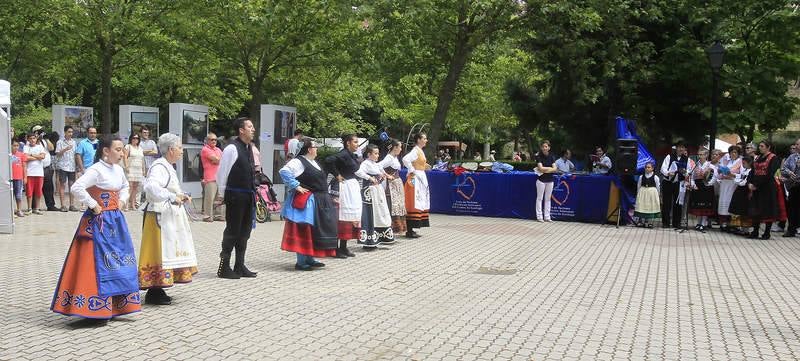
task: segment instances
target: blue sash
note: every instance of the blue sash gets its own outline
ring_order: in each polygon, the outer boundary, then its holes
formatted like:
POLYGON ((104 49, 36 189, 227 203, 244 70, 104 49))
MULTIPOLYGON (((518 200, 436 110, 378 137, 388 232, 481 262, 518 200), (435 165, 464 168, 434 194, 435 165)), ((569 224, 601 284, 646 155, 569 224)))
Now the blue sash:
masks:
POLYGON ((138 276, 138 267, 131 239, 124 216, 119 210, 110 210, 104 211, 99 215, 92 214, 90 209, 86 214, 90 216, 88 223, 87 232, 92 236, 94 247, 95 265, 99 297, 105 297, 133 293, 139 291, 138 276))

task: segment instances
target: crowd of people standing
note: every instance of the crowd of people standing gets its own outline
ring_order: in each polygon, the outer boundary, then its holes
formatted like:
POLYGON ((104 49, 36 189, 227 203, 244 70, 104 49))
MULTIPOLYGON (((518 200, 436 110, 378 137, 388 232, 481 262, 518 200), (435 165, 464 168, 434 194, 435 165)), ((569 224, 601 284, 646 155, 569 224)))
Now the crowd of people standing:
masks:
POLYGON ((792 148, 791 154, 783 160, 775 154, 771 141, 763 140, 756 144, 733 145, 725 152, 700 148, 694 157, 689 156, 686 144, 678 143, 672 153, 666 156, 656 174, 655 164, 647 163, 644 174, 638 179, 635 216, 637 225, 653 227, 652 221, 660 218, 662 227, 680 229, 689 226, 688 214, 695 216, 697 221, 693 229, 704 232, 712 228, 715 220, 721 231, 739 234, 753 238, 770 239, 773 229, 781 229, 786 237, 796 236, 800 214, 800 189, 797 176, 799 156, 796 150, 800 145, 799 139, 792 148))

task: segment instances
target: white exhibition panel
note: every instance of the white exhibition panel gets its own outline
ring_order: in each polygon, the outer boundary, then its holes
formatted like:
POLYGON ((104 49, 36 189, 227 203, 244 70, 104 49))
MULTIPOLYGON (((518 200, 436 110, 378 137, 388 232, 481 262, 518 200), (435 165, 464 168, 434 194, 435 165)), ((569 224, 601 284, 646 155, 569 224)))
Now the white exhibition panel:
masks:
POLYGON ((285 140, 292 138, 297 124, 297 111, 295 107, 270 104, 261 104, 260 113, 261 118, 255 126, 257 131, 258 149, 259 147, 262 167, 262 171, 265 175, 269 176, 275 186, 279 199, 282 199, 284 194, 282 181, 277 171, 286 163, 286 155, 284 149, 284 144, 285 140))
MULTIPOLYGON (((12 234, 14 231, 14 220, 13 216, 14 204, 13 190, 11 184, 11 136, 4 136, 0 141, 0 153, 8 155, 4 157, 0 157, 0 233, 7 234, 12 234)), ((4 110, 0 108, 0 134, 10 134, 11 126, 10 119, 4 110)))
POLYGON ((159 131, 159 109, 156 107, 151 107, 132 105, 119 105, 119 128, 118 135, 127 145, 129 136, 134 132, 138 134, 143 125, 147 125, 151 130, 151 138, 156 139, 161 134, 159 131))
POLYGON ((11 99, 10 82, 0 79, 0 109, 4 110, 6 117, 10 119, 11 117, 11 108, 10 110, 11 103, 11 99))
POLYGON ((208 106, 182 103, 169 103, 169 132, 180 136, 183 144, 184 154, 183 159, 176 163, 177 172, 183 191, 189 193, 194 198, 199 200, 202 195, 202 179, 200 153, 209 130, 208 115, 208 106))
POLYGON ((95 126, 93 115, 93 108, 89 107, 66 105, 52 105, 52 131, 57 132, 62 139, 65 136, 63 130, 65 125, 69 125, 73 126, 74 133, 73 137, 77 139, 86 138, 86 133, 89 127, 95 126))

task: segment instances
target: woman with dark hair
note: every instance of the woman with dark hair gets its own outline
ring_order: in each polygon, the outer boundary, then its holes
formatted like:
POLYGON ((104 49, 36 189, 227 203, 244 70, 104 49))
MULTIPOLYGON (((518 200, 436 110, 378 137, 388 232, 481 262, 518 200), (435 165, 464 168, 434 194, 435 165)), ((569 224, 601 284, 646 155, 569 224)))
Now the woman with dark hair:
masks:
POLYGON ((406 238, 417 238, 421 236, 412 230, 416 228, 429 227, 430 192, 427 177, 425 171, 431 168, 427 161, 423 149, 427 144, 427 138, 426 134, 421 132, 414 135, 415 147, 404 156, 402 160, 403 165, 408 169, 408 174, 404 189, 407 214, 406 218, 407 226, 406 238))
POLYGON ((758 234, 761 222, 765 223, 765 229, 760 238, 769 240, 772 223, 776 221, 785 220, 785 209, 781 212, 778 197, 781 196, 778 192, 779 191, 775 177, 776 173, 780 167, 780 159, 771 151, 772 147, 771 142, 765 140, 758 143, 758 147, 759 155, 753 164, 752 176, 748 183, 748 187, 752 193, 750 208, 750 214, 753 219, 753 230, 748 237, 753 238, 759 238, 758 234))
POLYGON ((356 152, 358 148, 358 138, 354 133, 342 137, 343 148, 340 152, 330 156, 326 160, 326 170, 335 177, 331 181, 331 193, 338 201, 338 223, 339 245, 336 258, 356 257, 347 247, 348 240, 360 238, 362 203, 359 182, 356 178, 355 173, 359 168, 356 152))
POLYGON ((535 158, 537 179, 536 184, 537 191, 536 196, 536 203, 535 207, 537 220, 540 222, 552 222, 551 215, 551 198, 555 179, 554 175, 559 169, 554 166, 555 162, 555 158, 550 152, 550 142, 547 140, 543 140, 540 145, 540 151, 535 158))
POLYGON ((736 176, 740 173, 742 166, 741 149, 737 146, 733 145, 728 148, 728 153, 721 158, 717 167, 715 173, 712 183, 719 183, 719 198, 717 210, 722 231, 728 231, 728 227, 731 219, 731 213, 729 209, 734 192, 737 187, 735 180, 736 176))
POLYGON ((391 179, 387 178, 386 195, 392 220, 392 229, 394 234, 402 234, 406 232, 406 221, 405 196, 403 186, 403 182, 399 174, 401 166, 398 156, 402 152, 403 146, 399 140, 393 139, 390 143, 388 153, 380 163, 381 166, 391 179))
POLYGON ((361 178, 362 205, 361 230, 359 241, 365 248, 373 248, 383 243, 385 244, 394 243, 394 235, 391 227, 392 221, 382 182, 385 179, 394 178, 387 174, 378 162, 379 156, 379 148, 373 144, 369 144, 364 151, 364 159, 355 175, 361 178))
POLYGON ((326 173, 315 160, 317 153, 317 147, 311 140, 305 139, 297 156, 280 169, 279 173, 289 191, 289 195, 282 210, 282 214, 285 220, 281 249, 287 251, 296 253, 297 259, 294 269, 306 271, 325 266, 322 262, 317 261, 314 257, 328 257, 335 256, 338 248, 338 231, 337 227, 338 213, 336 206, 328 192, 326 173))
POLYGON ((143 180, 146 172, 145 165, 145 158, 143 150, 140 145, 140 136, 134 133, 129 138, 129 143, 125 146, 124 151, 123 163, 126 170, 131 192, 131 200, 124 210, 139 208, 136 201, 139 190, 139 186, 143 180))
POLYGON ((118 138, 105 137, 99 142, 95 163, 86 169, 83 175, 72 185, 71 189, 78 201, 88 206, 81 219, 64 263, 51 306, 51 310, 60 314, 83 317, 95 324, 104 325, 110 318, 140 311, 139 287, 137 279, 136 259, 131 238, 124 215, 119 209, 129 198, 128 182, 123 169, 118 164, 123 155, 123 142, 118 138))

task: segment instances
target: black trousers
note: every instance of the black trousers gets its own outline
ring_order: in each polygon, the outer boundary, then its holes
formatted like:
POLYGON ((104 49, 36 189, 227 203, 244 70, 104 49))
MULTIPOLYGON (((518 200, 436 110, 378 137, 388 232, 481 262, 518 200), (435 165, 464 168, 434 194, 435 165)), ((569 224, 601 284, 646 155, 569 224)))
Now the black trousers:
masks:
POLYGON ((237 262, 244 262, 243 258, 252 229, 254 217, 254 209, 255 207, 254 194, 250 193, 232 192, 226 190, 224 197, 226 207, 225 211, 226 221, 226 226, 223 233, 222 246, 222 257, 229 257, 235 248, 236 254, 237 262))
POLYGON ((682 208, 677 202, 680 188, 678 183, 667 182, 665 181, 661 183, 662 198, 661 207, 662 225, 667 226, 671 224, 673 228, 678 228, 681 226, 682 208))
POLYGON ((786 233, 796 233, 800 222, 800 185, 793 187, 789 189, 789 193, 788 200, 786 205, 786 209, 788 218, 788 225, 786 229, 786 233))
POLYGON ((44 174, 43 187, 42 191, 46 207, 49 209, 55 208, 55 203, 54 194, 55 190, 54 183, 54 170, 52 165, 48 167, 44 168, 44 174))

